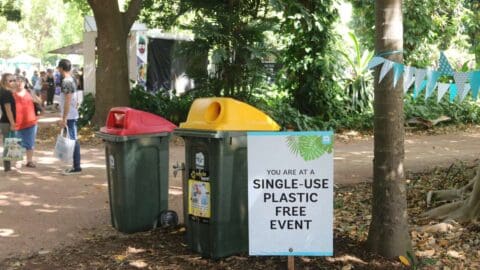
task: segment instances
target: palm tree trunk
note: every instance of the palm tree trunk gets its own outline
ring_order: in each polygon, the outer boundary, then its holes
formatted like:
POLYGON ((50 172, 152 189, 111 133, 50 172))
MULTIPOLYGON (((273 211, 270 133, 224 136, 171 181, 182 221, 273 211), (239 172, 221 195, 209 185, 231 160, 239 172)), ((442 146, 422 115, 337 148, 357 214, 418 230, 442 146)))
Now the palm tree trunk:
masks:
MULTIPOLYGON (((374 157, 372 217, 367 243, 371 250, 376 253, 389 258, 393 258, 401 255, 405 256, 411 249, 411 243, 408 230, 406 190, 403 165, 404 159, 404 127, 402 82, 393 89, 393 71, 389 72, 382 82, 378 83, 379 67, 375 72, 374 108, 374 157)), ((397 62, 403 62, 403 57, 401 53, 393 53, 403 49, 402 0, 375 0, 376 53, 393 52, 386 57, 397 62)))

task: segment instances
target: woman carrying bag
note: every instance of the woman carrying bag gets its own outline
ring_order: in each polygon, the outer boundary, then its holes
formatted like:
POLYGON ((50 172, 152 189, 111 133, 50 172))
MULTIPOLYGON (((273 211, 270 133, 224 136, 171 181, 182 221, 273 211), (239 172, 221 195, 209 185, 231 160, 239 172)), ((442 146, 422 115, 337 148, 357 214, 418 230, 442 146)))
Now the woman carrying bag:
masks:
POLYGON ((27 81, 25 77, 18 76, 16 79, 17 83, 17 87, 14 95, 16 107, 16 123, 17 137, 21 139, 21 145, 26 151, 27 162, 25 166, 31 168, 37 167, 33 161, 33 157, 37 128, 37 114, 34 100, 35 101, 39 101, 37 96, 30 93, 26 87, 27 81))
MULTIPOLYGON (((7 156, 6 155, 5 139, 10 136, 15 135, 16 127, 15 121, 16 117, 16 105, 15 100, 13 94, 16 88, 16 80, 13 74, 9 73, 3 73, 0 82, 0 107, 2 114, 0 121, 0 130, 2 134, 4 146, 3 157, 7 156)), ((4 171, 6 172, 11 170, 11 161, 3 159, 3 163, 4 171)))

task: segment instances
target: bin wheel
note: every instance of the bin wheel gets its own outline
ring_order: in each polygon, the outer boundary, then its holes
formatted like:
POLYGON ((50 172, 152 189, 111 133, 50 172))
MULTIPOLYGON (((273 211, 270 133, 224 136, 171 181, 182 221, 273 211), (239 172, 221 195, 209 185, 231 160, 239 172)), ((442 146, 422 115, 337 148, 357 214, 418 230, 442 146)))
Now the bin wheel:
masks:
POLYGON ((178 216, 176 212, 171 210, 161 211, 159 218, 161 228, 165 228, 178 225, 178 216))

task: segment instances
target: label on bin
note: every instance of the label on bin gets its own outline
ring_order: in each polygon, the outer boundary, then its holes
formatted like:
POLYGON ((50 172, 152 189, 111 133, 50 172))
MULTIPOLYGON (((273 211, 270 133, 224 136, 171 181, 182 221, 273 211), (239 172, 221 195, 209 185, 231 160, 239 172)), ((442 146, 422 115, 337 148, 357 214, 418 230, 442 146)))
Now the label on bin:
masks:
POLYGON ((248 132, 248 201, 249 223, 249 255, 306 256, 333 256, 333 132, 248 132))
POLYGON ((205 165, 205 158, 203 153, 201 152, 195 154, 195 164, 197 169, 203 169, 205 165))
POLYGON ((114 156, 110 154, 109 156, 109 160, 110 168, 113 169, 115 168, 115 161, 114 156))
POLYGON ((190 178, 188 181, 188 212, 190 220, 197 221, 203 223, 209 223, 211 215, 211 189, 208 172, 201 170, 191 170, 189 174, 190 178))

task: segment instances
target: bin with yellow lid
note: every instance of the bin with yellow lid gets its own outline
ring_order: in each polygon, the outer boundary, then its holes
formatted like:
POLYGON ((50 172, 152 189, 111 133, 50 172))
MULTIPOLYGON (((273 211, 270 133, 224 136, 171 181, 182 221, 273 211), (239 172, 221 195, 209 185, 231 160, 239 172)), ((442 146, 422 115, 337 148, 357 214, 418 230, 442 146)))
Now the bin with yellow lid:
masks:
POLYGON ((248 208, 247 131, 278 131, 281 127, 267 115, 254 107, 231 98, 201 98, 195 100, 190 109, 186 122, 180 124, 180 128, 176 129, 174 134, 181 136, 185 142, 185 172, 183 178, 183 191, 184 218, 187 231, 186 236, 187 244, 195 251, 205 257, 218 258, 248 251, 248 208))

